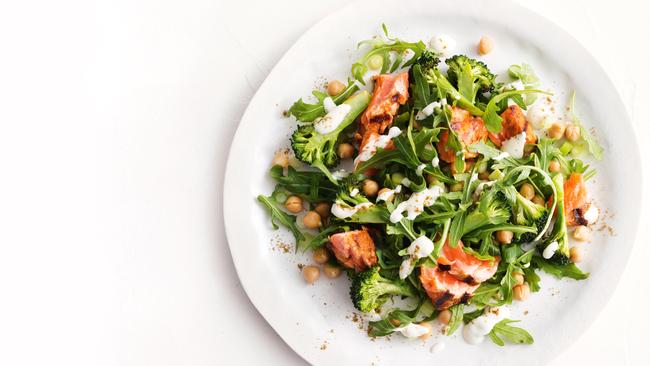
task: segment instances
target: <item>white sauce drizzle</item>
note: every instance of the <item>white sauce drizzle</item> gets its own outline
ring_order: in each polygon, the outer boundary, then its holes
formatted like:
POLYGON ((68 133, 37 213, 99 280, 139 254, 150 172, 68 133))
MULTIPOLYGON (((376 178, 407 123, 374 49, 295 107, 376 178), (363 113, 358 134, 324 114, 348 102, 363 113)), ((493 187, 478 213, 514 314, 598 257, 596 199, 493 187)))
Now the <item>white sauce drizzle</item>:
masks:
POLYGON ((327 134, 334 131, 343 121, 352 108, 349 104, 344 103, 334 108, 323 117, 314 121, 314 128, 316 132, 322 135, 327 134))
POLYGON ((443 189, 439 186, 433 186, 433 187, 424 189, 423 191, 413 193, 406 201, 399 203, 397 207, 391 212, 390 219, 391 222, 396 223, 402 219, 405 210, 407 213, 407 219, 414 220, 424 209, 424 207, 428 207, 434 204, 438 197, 443 193, 443 189))
POLYGON ((410 275, 413 269, 413 263, 418 259, 429 256, 434 249, 434 245, 432 241, 427 237, 423 235, 419 237, 410 244, 407 250, 409 257, 404 260, 400 266, 399 275, 401 279, 404 279, 410 275))
POLYGON ((470 344, 475 345, 482 343, 488 333, 489 334, 496 324, 507 317, 509 313, 508 309, 503 307, 498 308, 489 308, 485 314, 478 317, 466 325, 464 326, 462 334, 466 342, 470 344))
POLYGON ((543 258, 548 259, 550 259, 559 248, 559 245, 557 241, 555 241, 550 244, 544 249, 542 254, 543 258))
POLYGON ((326 113, 329 113, 333 111, 337 106, 331 97, 326 97, 323 101, 323 106, 325 110, 326 113))
POLYGON ((399 275, 400 279, 404 279, 408 277, 412 271, 413 269, 413 259, 410 257, 406 258, 408 259, 403 260, 400 266, 399 271, 399 275))
POLYGON ((426 167, 426 164, 420 164, 416 169, 416 173, 418 176, 422 176, 423 171, 426 167))
POLYGON ((416 114, 415 119, 418 120, 423 120, 433 114, 435 108, 439 108, 443 105, 439 102, 432 102, 426 106, 416 114))
POLYGON ((456 45, 456 41, 451 37, 444 34, 440 34, 432 37, 429 43, 431 49, 437 53, 444 57, 448 56, 453 53, 456 45))
POLYGON ((514 136, 507 140, 503 142, 502 147, 502 151, 506 152, 515 158, 523 158, 524 149, 526 138, 526 131, 514 136))
POLYGON ((373 206, 373 204, 369 202, 365 202, 356 205, 353 207, 343 205, 336 203, 332 205, 331 212, 336 217, 341 219, 345 219, 351 217, 359 211, 367 208, 373 206))
POLYGON ((333 172, 332 175, 335 180, 340 180, 350 175, 350 173, 344 170, 340 170, 333 172))
POLYGON ((376 202, 384 201, 388 201, 389 200, 397 193, 398 193, 398 188, 400 192, 401 191, 401 187, 399 184, 394 190, 392 189, 387 189, 380 193, 377 197, 376 202))
POLYGON ((350 197, 354 197, 359 193, 359 189, 357 188, 353 188, 355 189, 352 189, 350 193, 350 197))
POLYGON ((437 156, 432 159, 432 165, 434 168, 439 166, 439 158, 437 156))
POLYGON ((359 154, 354 160, 355 167, 362 162, 369 160, 376 152, 378 148, 384 148, 388 145, 389 141, 401 134, 401 130, 397 127, 391 127, 387 135, 375 136, 368 141, 359 154))
POLYGON ((430 329, 424 326, 418 324, 410 323, 408 325, 398 328, 394 331, 399 331, 404 337, 411 339, 417 338, 430 332, 430 329))
POLYGON ((596 222, 598 220, 599 214, 599 210, 592 202, 587 210, 583 215, 583 218, 589 223, 587 224, 592 224, 596 222))
POLYGON ((510 156, 511 155, 507 152, 501 152, 501 153, 492 159, 495 161, 499 161, 510 156))

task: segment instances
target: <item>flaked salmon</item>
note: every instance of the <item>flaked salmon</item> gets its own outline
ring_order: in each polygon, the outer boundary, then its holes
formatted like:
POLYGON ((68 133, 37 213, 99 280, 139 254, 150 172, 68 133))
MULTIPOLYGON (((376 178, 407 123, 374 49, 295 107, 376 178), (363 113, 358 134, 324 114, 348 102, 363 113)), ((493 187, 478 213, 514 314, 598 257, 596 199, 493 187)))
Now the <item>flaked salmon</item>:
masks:
MULTIPOLYGON (((488 131, 482 118, 473 116, 467 111, 458 107, 452 107, 450 126, 455 131, 463 145, 463 154, 466 159, 470 159, 479 155, 466 149, 468 146, 478 142, 486 140, 488 135, 488 131)), ((437 148, 440 158, 447 163, 451 163, 455 161, 456 156, 454 150, 448 147, 449 131, 444 129, 437 144, 437 148)))
POLYGON ((502 122, 502 130, 498 133, 488 133, 489 138, 497 147, 501 147, 503 142, 525 131, 526 133, 526 144, 533 144, 538 140, 531 125, 527 120, 525 115, 522 110, 518 105, 512 105, 507 107, 505 111, 501 114, 502 122))
POLYGON ((361 117, 361 122, 359 126, 359 135, 364 139, 367 133, 372 132, 380 134, 384 133, 386 129, 392 125, 393 119, 397 112, 400 105, 405 104, 408 98, 409 77, 407 71, 393 75, 389 74, 376 75, 375 80, 375 84, 372 98, 368 106, 361 117))

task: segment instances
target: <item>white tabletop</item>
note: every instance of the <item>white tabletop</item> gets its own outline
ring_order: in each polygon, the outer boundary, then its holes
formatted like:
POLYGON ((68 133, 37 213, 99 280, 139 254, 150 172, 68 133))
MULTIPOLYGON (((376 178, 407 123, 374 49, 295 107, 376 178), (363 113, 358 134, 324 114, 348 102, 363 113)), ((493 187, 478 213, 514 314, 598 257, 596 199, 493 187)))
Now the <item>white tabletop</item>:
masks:
MULTIPOLYGON (((24 1, 0 5, 0 167, 0 295, 0 365, 224 365, 233 364, 300 365, 305 363, 284 343, 256 311, 239 284, 224 235, 221 196, 224 168, 229 145, 245 106, 276 61, 311 24, 348 2, 344 0, 313 1, 125 0, 91 1, 24 1)), ((609 71, 629 109, 640 140, 645 144, 650 136, 647 102, 650 98, 648 66, 650 27, 644 2, 630 0, 602 1, 552 1, 523 2, 566 29, 589 48, 609 71)), ((646 364, 650 358, 648 340, 650 297, 646 266, 650 261, 648 213, 645 208, 638 239, 622 281, 599 320, 553 364, 646 364)), ((643 205, 648 208, 650 193, 646 188, 643 205)))

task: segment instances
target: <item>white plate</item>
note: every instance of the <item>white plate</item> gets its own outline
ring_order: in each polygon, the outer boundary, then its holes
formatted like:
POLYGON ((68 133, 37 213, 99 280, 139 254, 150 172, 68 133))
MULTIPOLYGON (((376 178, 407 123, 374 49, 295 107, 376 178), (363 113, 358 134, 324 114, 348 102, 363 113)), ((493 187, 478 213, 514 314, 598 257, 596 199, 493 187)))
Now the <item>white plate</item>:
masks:
POLYGON ((225 223, 231 252, 242 284, 255 306, 282 338, 302 357, 313 364, 391 365, 401 361, 466 365, 491 364, 545 364, 565 348, 590 325, 611 295, 624 268, 636 233, 641 187, 639 153, 625 109, 614 87, 596 61, 569 35, 543 18, 515 4, 505 1, 375 1, 356 2, 322 20, 301 37, 275 67, 248 106, 232 144, 227 167, 224 194, 225 223), (607 216, 604 220, 615 232, 597 232, 592 244, 585 244, 588 259, 580 266, 592 274, 588 280, 580 282, 542 277, 542 290, 527 301, 513 306, 513 313, 535 337, 535 345, 498 347, 489 342, 476 346, 465 345, 458 331, 454 337, 435 336, 426 342, 405 340, 399 336, 371 341, 353 318, 354 310, 348 298, 348 280, 343 277, 331 282, 324 277, 314 286, 306 286, 297 267, 298 263, 309 263, 309 258, 283 252, 277 242, 292 242, 286 231, 272 231, 268 216, 255 199, 259 193, 269 194, 274 186, 267 174, 272 156, 278 148, 288 146, 288 137, 295 125, 293 118, 282 118, 282 114, 299 96, 307 96, 314 86, 330 78, 346 79, 353 60, 361 54, 356 49, 357 42, 379 33, 382 21, 387 24, 392 35, 408 40, 427 40, 434 34, 445 33, 458 40, 457 51, 476 57, 475 45, 482 34, 492 35, 496 45, 494 51, 483 59, 495 72, 504 73, 508 64, 524 62, 531 64, 541 77, 545 87, 555 90, 558 101, 564 101, 572 89, 577 91, 577 108, 585 124, 596 128, 606 150, 606 157, 597 164, 599 172, 591 184, 592 193, 607 216), (434 354, 429 352, 430 345, 445 341, 446 351, 434 354))

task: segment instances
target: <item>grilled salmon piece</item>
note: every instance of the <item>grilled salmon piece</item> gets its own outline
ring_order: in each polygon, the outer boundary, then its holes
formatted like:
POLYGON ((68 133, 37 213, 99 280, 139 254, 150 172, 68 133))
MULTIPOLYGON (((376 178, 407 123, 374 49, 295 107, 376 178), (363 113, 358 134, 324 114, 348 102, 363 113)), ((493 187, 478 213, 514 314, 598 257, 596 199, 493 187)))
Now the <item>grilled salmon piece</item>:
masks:
POLYGON ((500 258, 496 257, 494 261, 486 260, 481 260, 463 250, 463 243, 459 241, 457 246, 453 249, 447 241, 443 246, 441 254, 438 260, 438 266, 441 270, 446 271, 457 279, 465 283, 472 285, 477 285, 491 278, 496 272, 500 258))
POLYGON ((409 81, 408 72, 403 72, 394 75, 388 74, 377 75, 375 78, 375 84, 372 98, 368 106, 361 117, 361 122, 359 126, 359 135, 363 139, 368 132, 374 132, 382 135, 386 129, 390 127, 400 105, 404 104, 408 100, 409 92, 408 94, 409 81))
POLYGON ((461 302, 466 303, 470 298, 479 285, 471 285, 459 280, 448 272, 444 271, 437 267, 423 267, 420 267, 420 280, 427 294, 431 300, 435 308, 439 310, 443 310, 461 302))
POLYGON ((564 184, 564 199, 565 221, 568 226, 587 225, 588 223, 583 216, 590 205, 587 195, 587 190, 581 174, 576 173, 572 173, 564 184))
POLYGON ((518 105, 512 105, 507 107, 505 111, 501 114, 502 122, 502 130, 498 133, 488 133, 489 138, 496 146, 501 147, 503 142, 525 131, 526 133, 526 144, 533 144, 538 140, 531 125, 527 120, 525 115, 522 110, 518 105))
POLYGON ((330 236, 328 244, 328 248, 332 251, 339 262, 345 267, 353 269, 358 273, 377 264, 377 259, 374 242, 365 227, 361 230, 358 230, 338 233, 330 236))
MULTIPOLYGON (((489 134, 482 118, 473 116, 467 111, 458 107, 452 107, 450 126, 457 134, 459 138, 464 145, 463 152, 466 159, 470 159, 479 155, 477 153, 469 151, 466 146, 485 140, 489 134)), ((437 148, 440 158, 447 163, 453 163, 456 157, 454 150, 447 146, 449 137, 449 131, 444 129, 437 144, 437 148)))

